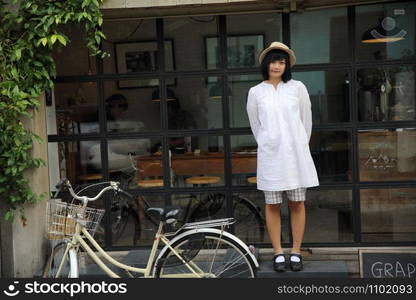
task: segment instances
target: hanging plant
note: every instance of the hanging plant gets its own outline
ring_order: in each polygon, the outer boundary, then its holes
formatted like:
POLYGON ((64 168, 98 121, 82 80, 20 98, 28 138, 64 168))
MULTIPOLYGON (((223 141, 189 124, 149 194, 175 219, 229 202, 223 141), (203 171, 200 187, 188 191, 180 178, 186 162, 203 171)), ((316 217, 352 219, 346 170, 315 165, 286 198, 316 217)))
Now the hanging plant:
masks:
POLYGON ((31 118, 33 113, 39 106, 39 98, 42 92, 53 87, 53 79, 56 75, 55 63, 52 57, 52 49, 59 46, 63 47, 69 44, 70 40, 62 31, 63 27, 76 23, 81 24, 86 34, 86 44, 92 55, 103 58, 109 54, 100 50, 99 45, 105 37, 101 29, 103 18, 99 8, 104 0, 36 0, 14 1, 10 3, 0 0, 0 19, 2 20, 0 28, 0 199, 8 205, 8 209, 4 216, 8 220, 13 220, 16 210, 21 212, 21 219, 25 224, 24 210, 25 204, 34 203, 42 199, 45 195, 37 195, 31 191, 29 183, 23 173, 29 169, 45 166, 45 161, 32 156, 33 142, 43 143, 41 138, 24 127, 22 118, 27 117, 31 118))

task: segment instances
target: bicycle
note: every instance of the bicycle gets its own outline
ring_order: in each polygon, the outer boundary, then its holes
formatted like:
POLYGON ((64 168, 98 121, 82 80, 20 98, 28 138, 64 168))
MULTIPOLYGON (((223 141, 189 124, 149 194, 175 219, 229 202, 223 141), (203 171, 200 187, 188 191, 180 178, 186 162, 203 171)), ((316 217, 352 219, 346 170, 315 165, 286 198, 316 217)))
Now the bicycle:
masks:
MULTIPOLYGON (((115 193, 112 197, 110 214, 112 235, 112 243, 115 244, 122 236, 129 220, 133 221, 134 227, 134 231, 132 245, 135 247, 140 239, 143 225, 139 215, 139 209, 143 211, 142 215, 156 231, 158 223, 145 213, 147 208, 152 207, 144 197, 140 198, 141 205, 138 205, 133 196, 125 192, 123 193, 115 193)), ((249 199, 241 195, 233 195, 232 202, 235 222, 234 227, 234 234, 247 243, 263 241, 265 236, 265 222, 259 207, 249 199)), ((184 213, 182 217, 178 222, 182 224, 189 222, 194 222, 216 218, 221 214, 225 205, 225 196, 220 193, 211 193, 198 199, 196 195, 182 196, 182 199, 187 200, 184 213)), ((99 185, 109 183, 107 182, 86 185, 81 187, 78 193, 88 196, 95 192, 99 185)), ((121 172, 117 175, 117 179, 122 179, 126 187, 134 179, 134 173, 127 174, 121 172)), ((103 244, 104 230, 104 224, 100 224, 98 228, 99 239, 103 244)))
POLYGON ((163 232, 164 225, 176 222, 182 212, 181 208, 147 208, 147 213, 154 218, 159 220, 159 224, 147 263, 146 268, 136 268, 117 261, 104 251, 93 238, 94 233, 104 214, 104 210, 87 207, 88 202, 96 201, 106 192, 110 190, 119 190, 119 183, 113 181, 93 198, 76 195, 69 181, 64 179, 59 183, 58 191, 63 187, 67 189, 74 199, 81 201, 81 205, 63 202, 58 199, 53 199, 48 202, 48 239, 64 239, 54 247, 45 267, 43 277, 59 277, 64 274, 68 277, 79 277, 78 251, 84 250, 91 259, 109 276, 115 278, 121 277, 107 266, 103 260, 125 271, 130 278, 137 273, 145 277, 200 278, 238 277, 249 278, 256 277, 258 262, 245 243, 224 229, 233 223, 235 219, 229 218, 206 221, 187 223, 174 232, 163 232), (157 251, 160 243, 165 244, 157 256, 157 251), (97 251, 102 257, 97 256, 93 249, 97 251))

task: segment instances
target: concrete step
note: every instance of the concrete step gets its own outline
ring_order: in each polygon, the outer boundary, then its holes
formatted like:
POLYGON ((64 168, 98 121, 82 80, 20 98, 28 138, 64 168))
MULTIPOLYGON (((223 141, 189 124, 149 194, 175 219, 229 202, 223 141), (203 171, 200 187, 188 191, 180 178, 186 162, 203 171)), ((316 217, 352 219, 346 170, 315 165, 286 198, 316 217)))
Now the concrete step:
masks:
MULTIPOLYGON (((271 259, 265 260, 265 257, 260 257, 259 268, 257 274, 259 278, 302 278, 333 277, 342 277, 344 278, 349 276, 347 265, 345 261, 336 261, 322 260, 318 261, 308 260, 304 260, 304 270, 297 272, 292 272, 289 267, 288 267, 286 272, 279 273, 274 271, 271 259)), ((123 252, 111 253, 113 257, 123 263, 137 267, 145 268, 150 251, 147 249, 140 249, 123 252)), ((80 259, 80 276, 83 277, 94 278, 107 277, 107 275, 93 262, 88 258, 80 259)), ((108 266, 117 274, 123 277, 127 276, 126 272, 110 265, 108 266)))
POLYGON ((296 272, 291 271, 288 265, 285 272, 277 272, 273 270, 273 261, 265 261, 261 262, 257 274, 259 278, 335 278, 348 278, 349 275, 346 263, 343 261, 303 261, 303 270, 296 272))

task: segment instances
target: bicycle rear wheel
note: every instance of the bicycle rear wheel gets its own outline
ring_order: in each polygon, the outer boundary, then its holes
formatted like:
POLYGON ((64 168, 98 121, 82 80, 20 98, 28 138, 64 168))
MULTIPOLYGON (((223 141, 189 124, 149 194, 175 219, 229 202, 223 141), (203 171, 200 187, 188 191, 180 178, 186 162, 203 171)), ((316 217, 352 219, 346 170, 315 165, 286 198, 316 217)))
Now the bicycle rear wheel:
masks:
POLYGON ((156 262, 154 276, 158 278, 168 277, 179 278, 252 278, 256 277, 256 266, 249 253, 246 249, 229 237, 215 232, 200 232, 187 234, 175 241, 170 245, 180 256, 180 258, 169 248, 162 254, 156 262), (190 266, 194 272, 189 269, 190 266))
POLYGON ((67 245, 66 241, 58 244, 54 247, 50 256, 49 257, 44 270, 43 275, 44 278, 79 278, 79 271, 77 253, 75 249, 71 248, 69 250, 65 255, 67 245))

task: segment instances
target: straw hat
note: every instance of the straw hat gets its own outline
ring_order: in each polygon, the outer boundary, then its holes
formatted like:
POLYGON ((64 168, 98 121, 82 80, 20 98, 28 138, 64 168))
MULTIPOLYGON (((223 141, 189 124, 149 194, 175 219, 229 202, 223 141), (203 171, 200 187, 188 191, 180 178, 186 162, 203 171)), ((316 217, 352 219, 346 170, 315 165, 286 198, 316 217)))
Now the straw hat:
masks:
POLYGON ((282 50, 286 52, 289 56, 290 61, 290 65, 293 66, 296 62, 296 58, 294 53, 289 47, 282 43, 278 42, 275 41, 270 44, 270 46, 262 51, 259 56, 259 60, 260 64, 261 64, 264 58, 269 51, 274 50, 282 50))

